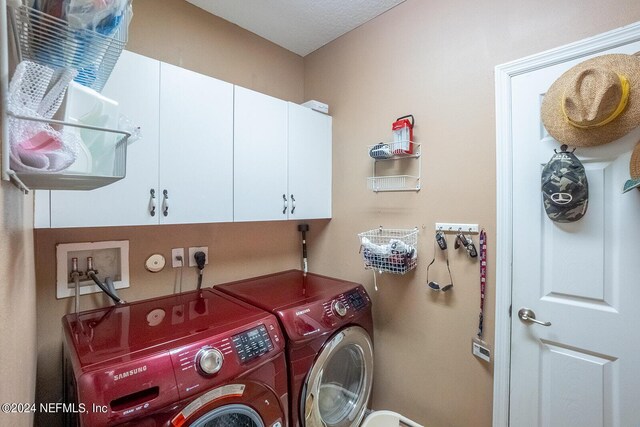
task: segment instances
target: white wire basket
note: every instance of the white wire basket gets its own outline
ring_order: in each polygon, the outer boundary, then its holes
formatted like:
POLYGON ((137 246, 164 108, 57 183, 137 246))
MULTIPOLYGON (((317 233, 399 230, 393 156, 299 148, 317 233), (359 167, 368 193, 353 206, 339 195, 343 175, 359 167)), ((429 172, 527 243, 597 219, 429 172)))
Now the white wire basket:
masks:
POLYGON ((381 273, 386 272, 397 274, 404 274, 411 270, 415 269, 417 262, 417 251, 418 229, 385 229, 381 227, 380 228, 367 231, 358 234, 360 242, 360 252, 363 258, 365 269, 371 269, 376 270, 381 273))
POLYGON ((418 191, 420 188, 420 177, 407 175, 395 175, 393 176, 375 176, 367 178, 368 188, 369 189, 375 192, 408 191, 418 191))
POLYGON ((85 172, 66 170, 55 173, 46 173, 9 170, 10 179, 23 191, 38 189, 55 190, 91 190, 105 186, 122 179, 126 176, 127 145, 131 133, 124 131, 69 123, 51 119, 42 119, 17 115, 9 113, 11 119, 32 123, 47 123, 54 126, 63 133, 85 131, 100 135, 107 134, 112 136, 107 141, 103 140, 106 162, 103 158, 101 172, 85 172))
POLYGON ((23 5, 18 7, 11 8, 10 21, 15 39, 19 61, 30 60, 56 69, 71 68, 78 70, 78 74, 74 81, 100 92, 106 83, 127 41, 130 13, 127 7, 124 11, 118 27, 112 35, 104 35, 97 32, 85 29, 75 29, 70 27, 67 22, 32 8, 23 5))
POLYGON ((384 142, 368 146, 367 150, 370 157, 376 160, 386 160, 411 157, 420 157, 420 144, 415 143, 412 141, 408 140, 406 141, 384 142))

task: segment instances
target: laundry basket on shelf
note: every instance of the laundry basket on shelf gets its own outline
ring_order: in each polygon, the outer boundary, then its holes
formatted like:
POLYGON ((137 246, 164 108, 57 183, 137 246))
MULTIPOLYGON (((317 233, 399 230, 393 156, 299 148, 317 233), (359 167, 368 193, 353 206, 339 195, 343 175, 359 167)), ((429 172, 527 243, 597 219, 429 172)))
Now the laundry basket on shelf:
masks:
POLYGON ((405 426, 412 427, 423 427, 423 426, 401 415, 391 411, 382 410, 370 413, 365 419, 361 425, 361 427, 401 427, 405 426))

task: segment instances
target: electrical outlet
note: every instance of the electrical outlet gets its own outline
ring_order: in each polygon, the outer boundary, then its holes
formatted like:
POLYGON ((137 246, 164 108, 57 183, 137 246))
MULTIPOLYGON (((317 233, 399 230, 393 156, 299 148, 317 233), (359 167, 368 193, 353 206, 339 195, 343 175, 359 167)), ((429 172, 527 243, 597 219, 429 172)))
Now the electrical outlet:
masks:
POLYGON ((205 252, 206 258, 205 264, 209 264, 208 247, 190 247, 189 249, 188 247, 189 259, 189 267, 196 267, 197 265, 195 261, 194 254, 199 251, 205 252))
POLYGON ((175 268, 184 266, 185 262, 184 248, 173 248, 171 253, 172 267, 175 268), (177 258, 181 256, 180 260, 177 258))

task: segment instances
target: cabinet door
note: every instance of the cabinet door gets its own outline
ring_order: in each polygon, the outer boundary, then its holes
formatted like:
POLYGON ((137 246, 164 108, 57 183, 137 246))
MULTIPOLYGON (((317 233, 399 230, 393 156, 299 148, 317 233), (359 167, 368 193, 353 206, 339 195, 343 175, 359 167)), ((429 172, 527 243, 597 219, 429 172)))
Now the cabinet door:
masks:
POLYGON ((288 137, 288 162, 289 174, 288 179, 289 199, 295 199, 295 210, 291 205, 290 219, 331 218, 332 177, 332 117, 293 103, 289 103, 288 137))
POLYGON ((157 190, 158 176, 159 76, 159 61, 129 52, 123 51, 102 93, 107 97, 119 102, 119 112, 128 117, 134 125, 140 125, 142 129, 142 138, 128 146, 127 156, 126 177, 116 183, 91 191, 51 191, 51 228, 158 224, 158 214, 152 217, 149 210, 150 202, 150 190, 157 190))
POLYGON ((287 102, 243 88, 235 86, 234 121, 234 221, 287 220, 288 204, 284 202, 283 195, 288 201, 287 178, 287 102))
POLYGON ((159 206, 161 223, 170 224, 233 221, 233 85, 219 80, 162 62, 161 67, 160 112, 160 193, 159 206), (167 191, 168 199, 164 202, 164 191, 167 191), (169 206, 165 217, 165 208, 169 206))

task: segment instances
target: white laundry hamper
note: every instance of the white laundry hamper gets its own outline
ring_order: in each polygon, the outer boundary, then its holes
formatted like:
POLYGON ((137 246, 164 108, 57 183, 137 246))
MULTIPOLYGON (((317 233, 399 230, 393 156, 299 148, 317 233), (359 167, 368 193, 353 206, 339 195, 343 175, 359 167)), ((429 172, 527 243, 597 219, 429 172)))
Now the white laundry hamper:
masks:
POLYGON ((401 415, 391 411, 382 410, 380 411, 374 411, 367 416, 361 425, 361 427, 400 427, 404 426, 415 427, 423 427, 423 426, 401 415))

